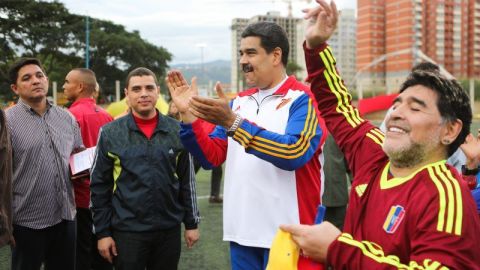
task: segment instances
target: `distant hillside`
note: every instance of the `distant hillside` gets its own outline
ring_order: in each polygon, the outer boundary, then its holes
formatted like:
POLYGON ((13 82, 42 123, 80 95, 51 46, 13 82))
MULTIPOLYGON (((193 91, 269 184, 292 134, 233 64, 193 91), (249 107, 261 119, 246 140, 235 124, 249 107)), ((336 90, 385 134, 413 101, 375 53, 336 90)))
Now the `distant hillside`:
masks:
POLYGON ((208 62, 203 64, 204 72, 202 72, 202 64, 181 64, 171 65, 171 68, 181 70, 184 75, 189 82, 192 76, 197 76, 198 82, 201 85, 209 84, 210 80, 213 84, 218 81, 229 84, 230 82, 230 78, 231 62, 224 60, 215 60, 217 61, 208 62))

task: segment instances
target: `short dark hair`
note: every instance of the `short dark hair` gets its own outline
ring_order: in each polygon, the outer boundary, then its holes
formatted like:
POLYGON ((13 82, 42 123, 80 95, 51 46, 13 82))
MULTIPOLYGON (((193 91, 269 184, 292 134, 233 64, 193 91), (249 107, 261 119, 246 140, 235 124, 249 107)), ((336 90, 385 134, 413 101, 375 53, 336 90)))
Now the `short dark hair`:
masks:
POLYGON ((140 67, 131 71, 127 76, 125 83, 125 88, 128 88, 131 77, 138 76, 152 76, 157 87, 159 85, 158 82, 156 75, 149 69, 144 67, 140 67))
POLYGON ((470 127, 472 120, 472 112, 470 104, 470 99, 458 81, 454 79, 448 79, 433 69, 416 69, 414 68, 411 74, 407 78, 400 88, 400 94, 407 88, 417 85, 421 85, 430 89, 437 93, 438 97, 437 102, 437 106, 441 116, 445 121, 450 122, 456 121, 458 119, 462 121, 462 130, 453 143, 448 146, 448 156, 451 156, 465 140, 466 136, 470 133, 470 127))
POLYGON ((87 68, 75 68, 74 71, 77 71, 81 73, 82 77, 81 81, 85 84, 87 92, 90 93, 94 93, 97 83, 96 77, 95 73, 91 70, 87 68))
POLYGON ((18 78, 18 73, 21 68, 27 65, 31 65, 31 64, 39 66, 41 70, 45 73, 45 71, 42 65, 40 60, 36 58, 21 58, 18 60, 10 67, 8 72, 9 76, 10 84, 16 84, 16 82, 18 78))
POLYGON ((255 37, 259 37, 261 41, 261 46, 265 49, 267 53, 271 53, 277 47, 281 49, 282 53, 282 64, 286 67, 288 62, 289 48, 289 42, 285 30, 281 27, 275 23, 269 22, 259 22, 248 25, 241 35, 242 38, 250 37, 251 36, 255 37))

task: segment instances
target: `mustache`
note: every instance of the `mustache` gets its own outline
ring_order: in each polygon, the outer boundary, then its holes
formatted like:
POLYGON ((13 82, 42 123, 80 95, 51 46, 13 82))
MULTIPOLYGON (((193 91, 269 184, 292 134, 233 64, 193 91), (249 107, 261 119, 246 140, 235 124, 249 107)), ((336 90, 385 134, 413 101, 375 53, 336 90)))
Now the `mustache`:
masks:
POLYGON ((253 70, 254 70, 252 65, 250 64, 242 64, 242 69, 244 73, 253 72, 253 70))

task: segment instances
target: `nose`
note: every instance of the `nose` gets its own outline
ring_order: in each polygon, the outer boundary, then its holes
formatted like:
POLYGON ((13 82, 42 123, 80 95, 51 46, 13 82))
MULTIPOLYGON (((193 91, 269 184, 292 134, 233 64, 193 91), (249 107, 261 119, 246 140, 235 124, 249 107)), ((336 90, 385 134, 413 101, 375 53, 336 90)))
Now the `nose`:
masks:
POLYGON ((403 118, 403 113, 405 109, 406 106, 402 106, 402 104, 397 104, 394 109, 392 109, 389 115, 389 118, 392 119, 399 119, 403 118))
POLYGON ((246 54, 244 54, 240 56, 239 62, 242 66, 242 64, 247 64, 248 62, 246 58, 246 54))
POLYGON ((146 88, 142 88, 141 93, 140 91, 140 96, 143 97, 147 97, 148 95, 148 90, 146 88))
POLYGON ((40 78, 37 77, 37 76, 33 76, 31 77, 32 79, 32 84, 36 84, 40 83, 40 78))

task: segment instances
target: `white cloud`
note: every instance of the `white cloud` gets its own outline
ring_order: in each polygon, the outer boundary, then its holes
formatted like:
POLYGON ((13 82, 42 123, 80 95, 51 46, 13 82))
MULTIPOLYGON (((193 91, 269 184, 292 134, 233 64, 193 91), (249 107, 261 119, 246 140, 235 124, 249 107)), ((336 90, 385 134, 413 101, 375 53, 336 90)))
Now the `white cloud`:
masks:
MULTIPOLYGON (((164 47, 174 55, 172 64, 190 62, 200 62, 200 49, 194 44, 205 43, 204 54, 204 61, 211 61, 219 59, 230 59, 231 55, 230 48, 230 26, 232 18, 248 18, 274 10, 280 10, 282 15, 287 16, 287 4, 282 0, 180 0, 176 1, 168 0, 139 0, 135 1, 127 0, 106 1, 90 0, 79 1, 75 0, 60 0, 72 13, 81 14, 87 14, 92 17, 109 20, 125 26, 127 30, 138 30, 143 38, 156 45, 164 47)), ((313 3, 308 4, 304 1, 293 1, 292 9, 296 17, 302 17, 301 9, 313 5, 313 3)), ((337 0, 338 8, 355 8, 357 0, 337 0)))

